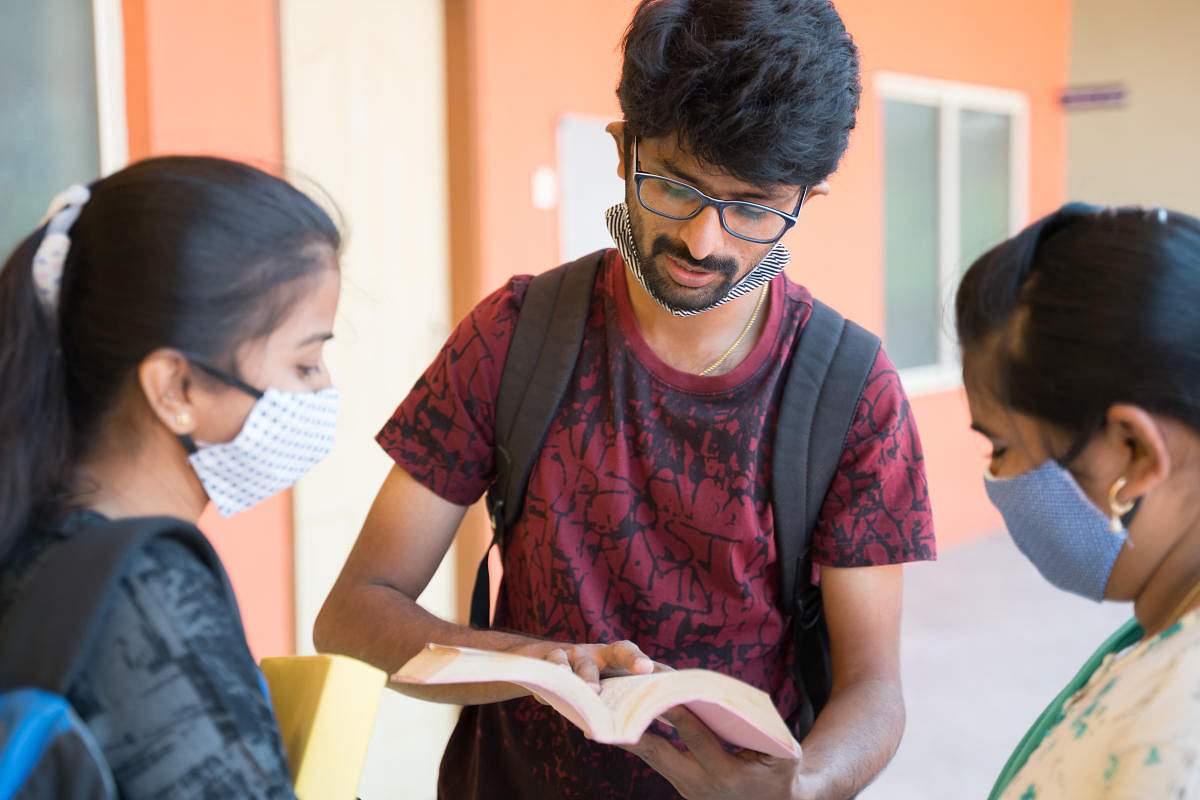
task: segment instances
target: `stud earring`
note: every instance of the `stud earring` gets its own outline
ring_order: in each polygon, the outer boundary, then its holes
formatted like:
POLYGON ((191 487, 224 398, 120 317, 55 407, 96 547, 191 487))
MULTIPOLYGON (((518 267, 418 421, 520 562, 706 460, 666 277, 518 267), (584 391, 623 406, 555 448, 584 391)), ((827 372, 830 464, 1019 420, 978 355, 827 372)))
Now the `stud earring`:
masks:
POLYGON ((1122 476, 1117 479, 1109 490, 1108 497, 1110 512, 1110 532, 1117 533, 1122 531, 1124 527, 1121 517, 1133 509, 1135 500, 1129 500, 1123 503, 1117 500, 1117 494, 1126 484, 1126 479, 1122 476))
POLYGON ((179 411, 175 417, 175 422, 178 427, 190 431, 194 425, 192 415, 187 411, 179 411))

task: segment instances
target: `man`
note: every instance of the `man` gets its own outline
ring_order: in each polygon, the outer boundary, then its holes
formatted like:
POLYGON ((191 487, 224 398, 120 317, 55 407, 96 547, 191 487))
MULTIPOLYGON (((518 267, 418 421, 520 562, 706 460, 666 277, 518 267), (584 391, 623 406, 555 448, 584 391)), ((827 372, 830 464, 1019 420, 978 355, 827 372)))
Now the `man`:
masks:
MULTIPOLYGON (((627 199, 607 215, 618 249, 606 252, 597 273, 584 340, 570 385, 532 470, 521 516, 510 529, 493 629, 476 630, 435 618, 414 603, 443 557, 466 510, 495 478, 492 451, 495 399, 509 344, 529 278, 518 276, 471 311, 377 438, 397 463, 383 485, 352 553, 316 622, 316 644, 395 670, 427 641, 513 651, 565 664, 591 683, 603 672, 700 667, 724 671, 769 692, 783 717, 794 724, 800 707, 788 617, 782 607, 770 484, 771 445, 783 374, 811 309, 811 295, 780 273, 789 256, 778 241, 837 166, 854 123, 860 91, 856 48, 827 0, 648 0, 640 4, 625 37, 619 96, 625 120, 610 125, 627 199)), ((441 766, 440 791, 444 797, 850 797, 870 781, 893 755, 903 728, 898 648, 903 561, 933 558, 934 547, 920 445, 895 370, 881 351, 871 371, 813 539, 835 670, 832 694, 794 760, 731 752, 693 716, 679 708, 665 715, 675 732, 659 726, 627 751, 590 742, 570 723, 514 686, 508 693, 477 687, 413 690, 421 696, 466 705, 441 766)))

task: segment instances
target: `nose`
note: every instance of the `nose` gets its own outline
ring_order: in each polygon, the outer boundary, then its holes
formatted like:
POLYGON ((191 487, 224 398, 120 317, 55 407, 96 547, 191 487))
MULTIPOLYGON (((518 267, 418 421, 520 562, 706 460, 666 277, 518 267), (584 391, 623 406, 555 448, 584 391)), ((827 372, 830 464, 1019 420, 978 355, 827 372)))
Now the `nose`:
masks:
POLYGON ((680 237, 687 246, 692 257, 698 261, 703 259, 717 252, 723 244, 724 230, 720 221, 718 209, 711 205, 702 209, 700 213, 688 220, 684 221, 680 230, 680 237))

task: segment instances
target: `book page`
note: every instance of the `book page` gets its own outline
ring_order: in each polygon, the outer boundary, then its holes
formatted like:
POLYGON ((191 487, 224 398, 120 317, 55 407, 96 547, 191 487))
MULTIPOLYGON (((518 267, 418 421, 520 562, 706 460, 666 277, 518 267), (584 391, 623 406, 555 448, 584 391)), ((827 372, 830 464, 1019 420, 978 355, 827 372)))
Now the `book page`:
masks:
POLYGON ((429 644, 391 677, 399 683, 454 684, 497 682, 516 684, 538 695, 592 739, 602 743, 629 744, 636 742, 655 718, 671 707, 684 705, 725 742, 774 756, 788 758, 797 757, 791 733, 766 693, 735 678, 717 672, 696 669, 604 678, 599 695, 570 669, 542 660, 508 653, 429 644))
POLYGON ((602 680, 601 701, 612 710, 615 718, 614 743, 635 743, 655 718, 671 707, 682 705, 694 713, 721 739, 735 745, 778 757, 795 758, 794 741, 790 731, 766 693, 739 680, 717 672, 696 669, 647 675, 614 677, 602 680))
POLYGON ((516 684, 538 695, 592 739, 602 742, 612 742, 613 722, 611 713, 592 688, 567 668, 539 659, 502 652, 429 644, 390 678, 394 682, 434 684, 501 682, 516 684))

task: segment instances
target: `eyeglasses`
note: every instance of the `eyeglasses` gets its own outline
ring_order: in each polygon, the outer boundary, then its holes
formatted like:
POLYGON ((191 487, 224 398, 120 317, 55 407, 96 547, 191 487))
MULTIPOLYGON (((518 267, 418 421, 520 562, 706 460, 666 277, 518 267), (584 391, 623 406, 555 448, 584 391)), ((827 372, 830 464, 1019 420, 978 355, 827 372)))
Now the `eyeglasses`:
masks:
POLYGON ((810 188, 803 187, 794 212, 790 214, 768 206, 746 201, 725 201, 710 197, 692 186, 677 180, 641 171, 638 155, 638 143, 636 137, 632 143, 635 168, 633 178, 639 203, 649 211, 672 220, 686 220, 694 218, 710 205, 716 208, 724 231, 738 238, 757 243, 775 243, 797 220, 799 211, 810 188))

